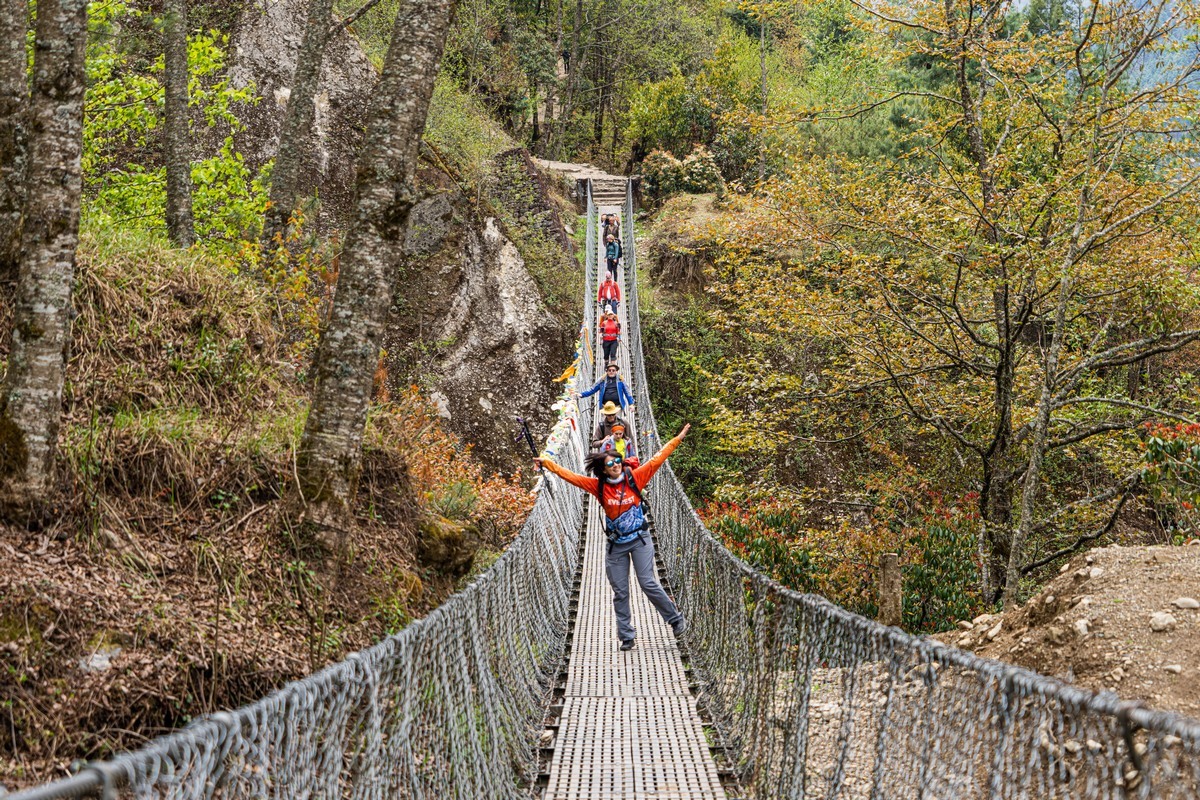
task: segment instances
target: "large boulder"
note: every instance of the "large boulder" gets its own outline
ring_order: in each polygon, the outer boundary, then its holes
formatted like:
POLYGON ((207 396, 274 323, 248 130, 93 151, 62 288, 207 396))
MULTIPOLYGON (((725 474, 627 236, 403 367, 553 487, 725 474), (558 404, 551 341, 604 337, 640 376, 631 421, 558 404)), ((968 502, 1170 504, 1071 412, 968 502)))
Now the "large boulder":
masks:
POLYGON ((551 381, 570 363, 572 333, 546 307, 517 247, 495 217, 478 217, 452 194, 440 194, 423 201, 413 210, 407 239, 405 265, 385 337, 389 378, 395 389, 415 382, 430 391, 449 427, 473 446, 475 455, 493 470, 509 473, 528 464, 528 450, 513 443, 517 415, 529 421, 536 439, 545 436, 556 415, 550 408, 562 388, 551 381))

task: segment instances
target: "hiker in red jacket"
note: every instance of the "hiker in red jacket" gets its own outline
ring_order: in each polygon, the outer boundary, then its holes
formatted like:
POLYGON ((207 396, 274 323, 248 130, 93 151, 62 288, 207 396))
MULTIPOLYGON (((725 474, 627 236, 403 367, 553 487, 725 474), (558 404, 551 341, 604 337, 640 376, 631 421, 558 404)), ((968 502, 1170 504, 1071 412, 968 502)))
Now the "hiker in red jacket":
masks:
POLYGON ((616 360, 616 354, 620 339, 621 331, 621 326, 615 313, 608 313, 600 323, 600 330, 602 342, 603 355, 605 362, 612 362, 616 360))
POLYGON ((680 433, 645 463, 633 468, 626 466, 620 455, 612 451, 592 457, 588 466, 592 476, 578 474, 564 468, 545 457, 535 459, 535 464, 599 499, 605 515, 605 530, 608 541, 606 572, 614 594, 613 601, 621 650, 631 650, 637 634, 631 623, 629 596, 629 567, 631 560, 641 589, 670 626, 677 637, 684 634, 688 626, 682 614, 658 582, 654 573, 654 542, 645 533, 649 528, 643 508, 642 490, 691 429, 688 423, 680 433))
POLYGON ((603 309, 607 305, 606 311, 617 313, 621 299, 621 293, 619 285, 612 277, 607 277, 605 281, 600 285, 597 297, 598 302, 603 309))

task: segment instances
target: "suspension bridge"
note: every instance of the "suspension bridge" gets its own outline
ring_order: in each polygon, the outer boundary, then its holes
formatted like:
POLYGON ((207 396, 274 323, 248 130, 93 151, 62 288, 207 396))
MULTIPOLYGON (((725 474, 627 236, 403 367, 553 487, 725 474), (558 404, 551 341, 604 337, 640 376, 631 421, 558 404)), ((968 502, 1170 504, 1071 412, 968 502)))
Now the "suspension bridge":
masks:
MULTIPOLYGON (((704 527, 668 463, 646 488, 663 581, 691 622, 681 647, 639 591, 633 590, 637 648, 620 653, 603 566, 603 534, 595 501, 563 484, 543 485, 522 533, 493 567, 440 607, 394 636, 243 708, 205 717, 140 749, 85 766, 70 778, 9 796, 13 800, 98 796, 106 798, 544 798, 548 800, 797 798, 882 800, 1200 798, 1200 723, 950 648, 859 617, 819 597, 792 592, 735 557, 704 527)), ((640 455, 650 455, 660 444, 642 359, 632 192, 608 186, 588 198, 584 311, 572 389, 585 389, 600 376, 595 294, 603 244, 596 232, 599 211, 619 214, 624 244, 621 369, 636 398, 631 422, 640 455)), ((596 403, 564 396, 545 451, 566 467, 581 471, 596 403)))

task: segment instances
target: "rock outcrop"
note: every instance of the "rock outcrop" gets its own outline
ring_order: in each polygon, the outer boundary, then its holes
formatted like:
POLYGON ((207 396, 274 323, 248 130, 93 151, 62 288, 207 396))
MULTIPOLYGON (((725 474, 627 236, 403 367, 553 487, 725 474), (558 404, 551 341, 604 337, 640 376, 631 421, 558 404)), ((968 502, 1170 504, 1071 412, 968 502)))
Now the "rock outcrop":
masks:
POLYGON ((392 309, 392 317, 385 339, 389 379, 394 386, 415 383, 429 389, 449 427, 474 446, 476 455, 490 468, 507 473, 528 463, 526 446, 513 444, 517 415, 529 421, 536 439, 546 434, 555 416, 549 408, 562 388, 551 382, 570 362, 575 331, 557 320, 546 307, 516 245, 494 216, 477 217, 469 204, 451 190, 424 200, 413 212, 405 249, 405 269, 392 309))
MULTIPOLYGON (((378 75, 355 37, 344 29, 331 38, 323 65, 316 104, 312 145, 302 156, 304 165, 299 189, 301 196, 319 196, 319 210, 315 221, 322 232, 344 227, 352 209, 357 154, 361 146, 370 100, 378 75)), ((236 144, 252 171, 258 169, 275 155, 307 14, 309 0, 266 0, 262 3, 247 4, 232 33, 229 77, 233 86, 242 87, 253 84, 260 98, 256 106, 238 112, 245 127, 236 136, 236 144)))
MULTIPOLYGON (((551 380, 569 364, 576 331, 559 320, 574 313, 551 315, 504 225, 476 198, 466 197, 453 179, 433 168, 421 172, 420 183, 429 196, 413 210, 400 265, 401 275, 384 344, 392 389, 415 383, 431 394, 449 425, 492 469, 509 473, 528 462, 528 455, 513 445, 515 415, 528 418, 536 436, 545 435, 555 416, 549 407, 560 390, 551 380)), ((313 151, 308 154, 301 193, 320 197, 316 228, 321 235, 343 228, 352 213, 356 160, 377 74, 356 39, 344 30, 331 39, 318 91, 313 151)), ((236 136, 250 168, 257 169, 275 155, 309 0, 270 0, 247 8, 233 29, 230 80, 238 86, 255 85, 260 103, 241 112, 245 129, 236 136)), ((536 232, 565 249, 569 247, 559 215, 547 197, 545 185, 524 150, 502 154, 509 168, 496 197, 510 219, 537 220, 536 232)))

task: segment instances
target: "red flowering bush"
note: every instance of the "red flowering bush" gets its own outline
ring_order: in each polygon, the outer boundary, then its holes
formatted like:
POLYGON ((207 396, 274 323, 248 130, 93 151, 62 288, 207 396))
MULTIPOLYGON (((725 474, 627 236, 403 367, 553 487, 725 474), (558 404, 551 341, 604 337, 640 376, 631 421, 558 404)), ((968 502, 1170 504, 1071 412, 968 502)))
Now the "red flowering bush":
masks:
POLYGON ((1200 425, 1190 424, 1165 425, 1161 424, 1148 424, 1144 449, 1142 477, 1156 502, 1165 527, 1175 532, 1177 539, 1200 535, 1200 425))

